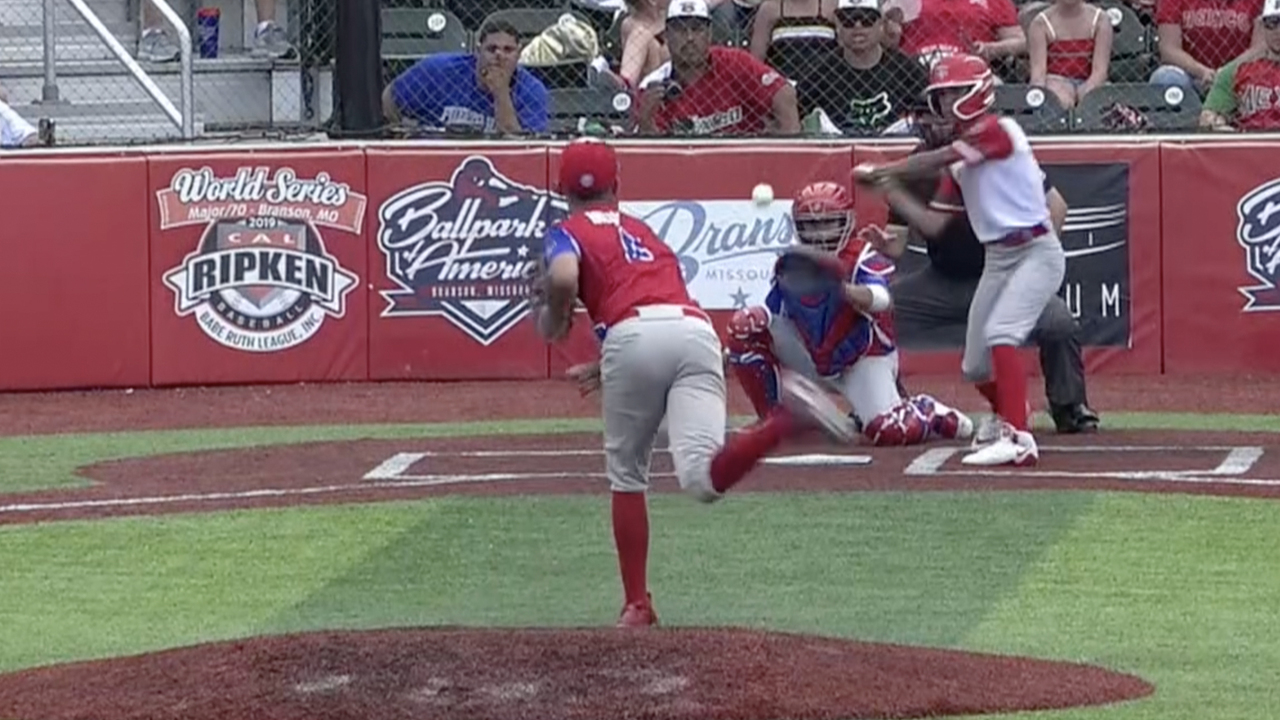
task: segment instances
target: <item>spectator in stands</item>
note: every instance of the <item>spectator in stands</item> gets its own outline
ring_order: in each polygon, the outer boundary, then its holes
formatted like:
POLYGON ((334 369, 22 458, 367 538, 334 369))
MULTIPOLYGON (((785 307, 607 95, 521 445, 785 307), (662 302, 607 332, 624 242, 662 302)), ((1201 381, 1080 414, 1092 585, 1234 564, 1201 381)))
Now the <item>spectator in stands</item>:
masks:
POLYGON ((1082 0, 1054 0, 1053 4, 1033 18, 1028 29, 1028 40, 1030 84, 1045 87, 1055 95, 1064 107, 1071 108, 1090 91, 1107 82, 1114 31, 1108 18, 1100 8, 1082 0))
POLYGON ((839 0, 835 16, 839 26, 839 49, 815 61, 812 71, 798 79, 800 104, 805 116, 820 107, 836 128, 848 135, 868 135, 881 134, 908 114, 923 94, 928 82, 928 72, 923 63, 881 43, 884 22, 878 0, 839 0))
POLYGON ((1205 102, 1200 121, 1203 127, 1222 130, 1273 131, 1280 130, 1280 0, 1267 0, 1261 19, 1264 44, 1262 48, 1251 49, 1240 58, 1227 64, 1217 75, 1205 102))
MULTIPOLYGON (((162 16, 152 3, 142 0, 143 31, 139 39, 138 58, 150 62, 169 62, 177 60, 180 55, 179 45, 172 35, 162 16)), ((277 59, 293 56, 295 52, 284 31, 275 20, 277 0, 256 0, 257 17, 259 21, 255 30, 251 54, 256 57, 277 59)))
POLYGON ((1248 50, 1262 45, 1261 27, 1257 20, 1261 12, 1262 0, 1158 0, 1156 17, 1161 64, 1151 76, 1150 82, 1159 85, 1181 85, 1189 91, 1199 91, 1202 96, 1212 84, 1219 68, 1248 50))
POLYGON ((627 11, 621 25, 622 56, 618 73, 630 89, 638 88, 640 81, 670 59, 664 35, 666 13, 670 0, 626 0, 627 11))
POLYGON ((8 104, 8 96, 4 89, 0 87, 0 147, 6 148, 23 147, 31 147, 45 144, 40 136, 40 132, 8 104))
POLYGON ((746 50, 712 45, 710 12, 706 0, 671 0, 666 21, 666 34, 671 60, 642 81, 640 99, 636 113, 639 132, 650 134, 674 132, 701 135, 753 135, 774 131, 784 134, 799 134, 800 128, 795 88, 775 69, 757 60, 746 50))
POLYGON ((518 65, 520 49, 517 29, 506 21, 494 20, 485 23, 478 32, 476 53, 438 53, 424 57, 388 84, 383 93, 383 112, 392 123, 407 117, 433 129, 462 129, 480 132, 513 134, 546 132, 548 127, 548 91, 545 85, 528 70, 518 65))
POLYGON ((832 50, 837 46, 835 15, 837 0, 764 0, 757 8, 752 23, 750 50, 753 56, 773 66, 785 76, 796 81, 811 67, 814 57, 832 50))
POLYGON ((902 18, 900 49, 905 53, 921 57, 931 64, 940 57, 959 52, 975 54, 994 64, 997 60, 1016 57, 1025 53, 1027 46, 1025 34, 1018 21, 1017 12, 1011 0, 916 0, 909 3, 902 0, 893 2, 894 16, 902 18), (918 14, 912 12, 918 5, 918 14))

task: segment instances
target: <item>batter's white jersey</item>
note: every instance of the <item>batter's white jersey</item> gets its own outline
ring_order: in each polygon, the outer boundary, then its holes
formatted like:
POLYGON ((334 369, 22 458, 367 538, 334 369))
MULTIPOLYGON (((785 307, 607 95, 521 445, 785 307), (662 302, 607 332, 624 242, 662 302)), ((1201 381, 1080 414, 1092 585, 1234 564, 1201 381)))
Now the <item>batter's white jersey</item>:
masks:
POLYGON ((964 206, 976 237, 983 243, 995 241, 1013 232, 1049 224, 1050 218, 1042 172, 1025 134, 1016 121, 1008 117, 987 116, 974 125, 964 136, 953 143, 953 147, 964 159, 951 167, 951 172, 965 200, 964 206))

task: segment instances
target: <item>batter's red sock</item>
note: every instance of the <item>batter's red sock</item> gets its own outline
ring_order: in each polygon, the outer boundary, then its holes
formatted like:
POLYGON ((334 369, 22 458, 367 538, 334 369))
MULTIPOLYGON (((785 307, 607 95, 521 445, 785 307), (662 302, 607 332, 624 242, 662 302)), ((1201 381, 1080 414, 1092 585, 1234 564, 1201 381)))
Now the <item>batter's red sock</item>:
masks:
POLYGON ((730 435, 725 444, 711 462, 710 473, 713 488, 722 494, 738 483, 768 452, 777 447, 794 428, 794 421, 789 411, 778 406, 762 420, 742 431, 730 435))
POLYGON ((647 585, 647 556, 649 544, 649 530, 646 497, 645 493, 612 492, 612 526, 626 602, 628 604, 646 601, 648 596, 647 585))
POLYGON ((991 352, 997 387, 997 413, 1018 430, 1028 430, 1026 374, 1016 346, 1003 345, 993 347, 991 352))
POLYGON ((989 403, 994 412, 998 412, 999 405, 998 400, 997 383, 995 380, 982 383, 978 383, 976 386, 977 389, 989 403))

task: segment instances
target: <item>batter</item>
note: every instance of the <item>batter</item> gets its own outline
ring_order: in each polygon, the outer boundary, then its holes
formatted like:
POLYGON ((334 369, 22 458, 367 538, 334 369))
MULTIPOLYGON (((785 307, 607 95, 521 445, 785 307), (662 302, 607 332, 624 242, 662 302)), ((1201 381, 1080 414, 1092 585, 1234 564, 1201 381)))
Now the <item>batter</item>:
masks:
POLYGON ((940 229, 948 220, 947 214, 928 208, 904 188, 899 180, 948 168, 965 199, 965 210, 974 231, 985 250, 985 265, 969 310, 962 366, 963 377, 974 383, 1002 421, 998 436, 962 459, 967 465, 1032 465, 1038 462, 1038 447, 1029 427, 1026 371, 1017 352, 1064 281, 1066 257, 1050 217, 1041 168, 1022 129, 1015 120, 990 113, 995 97, 994 76, 984 59, 969 55, 953 55, 940 60, 932 69, 926 93, 931 112, 950 122, 956 136, 948 146, 914 155, 887 166, 855 168, 855 179, 862 185, 883 191, 891 207, 915 227, 940 229))

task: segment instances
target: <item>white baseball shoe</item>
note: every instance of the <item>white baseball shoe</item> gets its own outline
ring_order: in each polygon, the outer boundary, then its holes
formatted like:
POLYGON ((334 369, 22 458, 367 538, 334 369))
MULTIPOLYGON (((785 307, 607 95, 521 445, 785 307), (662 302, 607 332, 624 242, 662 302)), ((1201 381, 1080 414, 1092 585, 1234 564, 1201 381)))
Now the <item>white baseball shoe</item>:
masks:
POLYGON ((965 456, 961 463, 966 465, 989 466, 1011 465, 1021 467, 1036 465, 1038 461, 1038 448, 1033 435, 1029 432, 1017 430, 1006 423, 1002 423, 999 436, 996 440, 965 456))
MULTIPOLYGON (((1000 417, 994 413, 985 417, 977 427, 970 446, 975 450, 1000 439, 1006 422, 1000 417)), ((1027 402, 1027 415, 1029 421, 1032 417, 1033 413, 1030 402, 1027 402)))
POLYGON ((840 443, 851 443, 858 436, 853 421, 832 401, 830 397, 819 385, 800 374, 783 368, 779 373, 781 403, 798 416, 819 427, 833 440, 840 443))

